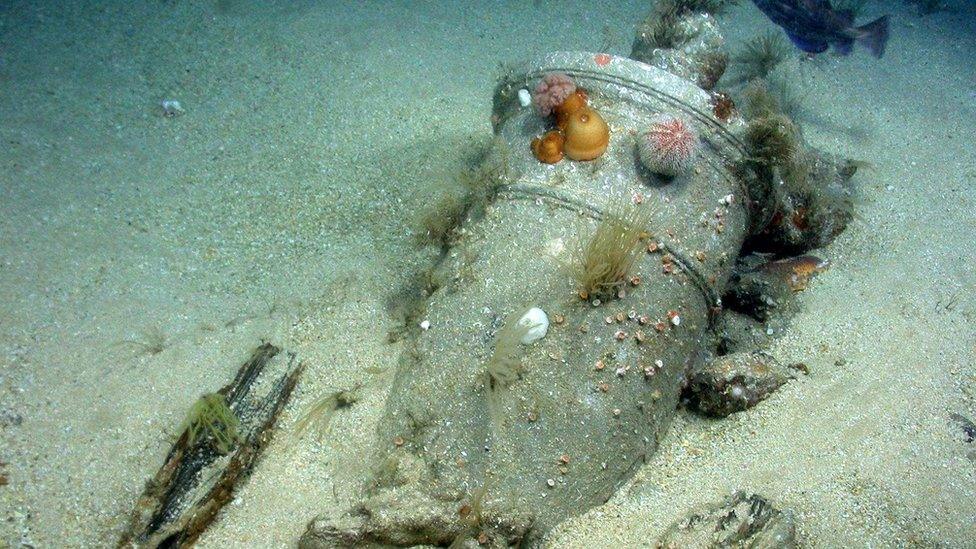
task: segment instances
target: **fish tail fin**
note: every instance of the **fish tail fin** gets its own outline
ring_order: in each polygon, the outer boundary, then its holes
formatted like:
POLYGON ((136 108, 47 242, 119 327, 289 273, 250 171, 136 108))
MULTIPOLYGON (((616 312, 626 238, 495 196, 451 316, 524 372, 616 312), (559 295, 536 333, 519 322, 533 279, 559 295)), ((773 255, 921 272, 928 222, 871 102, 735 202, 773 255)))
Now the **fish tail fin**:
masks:
POLYGON ((884 53, 889 34, 889 17, 885 15, 871 22, 856 28, 858 35, 857 41, 866 47, 875 57, 880 58, 884 53))
POLYGON ((834 44, 834 48, 837 53, 841 55, 846 56, 852 53, 854 45, 855 39, 845 37, 840 39, 834 44))

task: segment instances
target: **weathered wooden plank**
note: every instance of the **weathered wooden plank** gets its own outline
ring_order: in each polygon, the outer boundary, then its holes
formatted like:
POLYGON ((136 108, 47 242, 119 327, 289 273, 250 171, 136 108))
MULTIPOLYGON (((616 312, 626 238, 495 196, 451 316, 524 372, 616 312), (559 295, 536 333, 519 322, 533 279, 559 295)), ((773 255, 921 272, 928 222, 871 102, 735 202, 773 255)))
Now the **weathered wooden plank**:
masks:
POLYGON ((235 487, 248 476, 256 460, 272 435, 272 429, 283 407, 289 398, 303 369, 293 353, 282 353, 279 347, 266 343, 256 349, 239 370, 234 380, 218 391, 238 423, 233 426, 232 447, 228 448, 206 431, 197 430, 194 437, 188 422, 170 451, 163 465, 147 485, 135 508, 128 527, 119 542, 119 547, 186 547, 192 544, 210 523, 223 505, 230 501, 235 487))

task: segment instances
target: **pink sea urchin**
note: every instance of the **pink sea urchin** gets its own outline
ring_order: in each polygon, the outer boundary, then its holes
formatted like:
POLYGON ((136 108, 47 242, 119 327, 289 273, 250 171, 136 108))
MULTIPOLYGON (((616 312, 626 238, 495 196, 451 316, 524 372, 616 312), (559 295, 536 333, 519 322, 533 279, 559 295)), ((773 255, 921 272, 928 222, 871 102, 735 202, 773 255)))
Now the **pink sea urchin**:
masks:
POLYGON ((649 171, 668 177, 673 177, 685 172, 692 166, 697 158, 700 148, 700 142, 697 132, 683 119, 671 115, 663 114, 653 118, 649 130, 638 137, 637 146, 640 163, 649 171))
POLYGON ((549 116, 565 99, 576 91, 576 86, 572 78, 563 73, 557 72, 550 72, 545 75, 536 87, 533 96, 533 102, 540 115, 545 116, 549 116))

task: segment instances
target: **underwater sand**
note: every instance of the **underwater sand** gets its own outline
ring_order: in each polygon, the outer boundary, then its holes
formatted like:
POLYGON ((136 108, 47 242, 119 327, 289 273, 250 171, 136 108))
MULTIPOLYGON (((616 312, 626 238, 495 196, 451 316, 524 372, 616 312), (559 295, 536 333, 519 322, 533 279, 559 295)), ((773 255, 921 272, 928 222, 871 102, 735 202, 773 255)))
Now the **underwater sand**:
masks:
MULTIPOLYGON (((386 342, 402 287, 435 256, 413 244, 410 227, 416 211, 440 192, 489 133, 490 100, 499 63, 554 49, 602 50, 625 55, 647 2, 482 2, 466 4, 461 14, 452 2, 274 3, 219 0, 215 2, 7 3, 0 7, 0 458, 0 546, 112 546, 145 482, 159 467, 185 412, 199 395, 225 385, 262 338, 296 351, 308 366, 277 435, 248 481, 200 542, 203 547, 269 547, 293 544, 314 514, 331 507, 347 507, 354 499, 401 346, 386 342), (290 429, 302 410, 326 392, 359 386, 360 402, 336 414, 327 433, 295 440, 290 429), (186 114, 164 119, 158 104, 166 98, 181 101, 186 114)), ((891 40, 885 59, 828 57, 800 71, 807 105, 802 122, 813 145, 873 163, 858 174, 858 219, 823 255, 833 263, 800 297, 801 310, 772 350, 781 362, 805 362, 811 371, 750 411, 711 421, 681 410, 658 454, 609 503, 566 523, 550 536, 552 547, 647 546, 679 514, 739 489, 757 492, 796 513, 803 546, 976 547, 976 455, 948 414, 976 415, 976 281, 971 258, 976 257, 976 149, 972 119, 976 118, 976 14, 970 3, 956 2, 956 11, 922 17, 894 2, 891 40)), ((749 3, 723 17, 724 31, 734 45, 770 26, 749 3)), ((879 12, 882 2, 869 2, 866 17, 879 12)))

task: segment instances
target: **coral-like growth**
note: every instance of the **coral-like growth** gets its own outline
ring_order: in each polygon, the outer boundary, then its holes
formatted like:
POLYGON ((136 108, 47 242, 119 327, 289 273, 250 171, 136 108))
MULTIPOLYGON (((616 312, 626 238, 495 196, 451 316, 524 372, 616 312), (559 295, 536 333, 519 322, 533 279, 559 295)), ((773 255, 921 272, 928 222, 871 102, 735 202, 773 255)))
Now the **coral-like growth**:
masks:
POLYGON ((208 438, 215 449, 222 454, 229 453, 237 443, 243 441, 239 431, 240 421, 229 407, 223 394, 217 393, 211 393, 202 396, 192 407, 183 425, 188 437, 187 443, 190 447, 199 439, 208 438))
POLYGON ((695 162, 699 154, 701 146, 697 132, 683 119, 670 115, 658 115, 652 122, 648 131, 638 137, 637 144, 638 155, 641 165, 649 171, 669 177, 677 176, 687 171, 695 162))
POLYGON ((576 91, 576 85, 572 78, 563 73, 557 72, 550 72, 545 75, 535 88, 533 96, 533 103, 538 113, 543 116, 548 116, 572 94, 576 91))
POLYGON ((578 284, 580 297, 584 299, 599 298, 608 299, 617 296, 619 290, 627 281, 640 251, 640 243, 648 236, 647 229, 650 218, 650 210, 648 206, 632 204, 627 198, 619 198, 609 204, 591 237, 580 244, 574 254, 573 261, 570 266, 570 272, 578 284))

